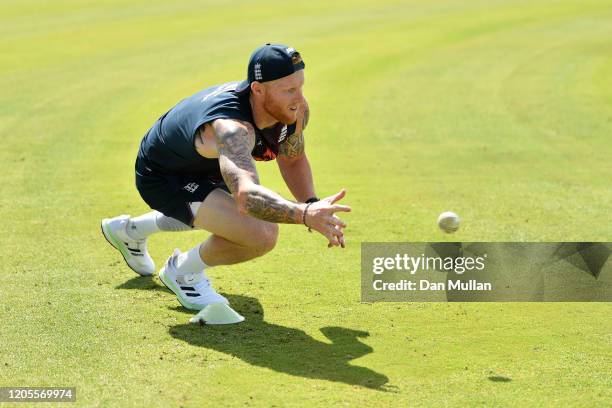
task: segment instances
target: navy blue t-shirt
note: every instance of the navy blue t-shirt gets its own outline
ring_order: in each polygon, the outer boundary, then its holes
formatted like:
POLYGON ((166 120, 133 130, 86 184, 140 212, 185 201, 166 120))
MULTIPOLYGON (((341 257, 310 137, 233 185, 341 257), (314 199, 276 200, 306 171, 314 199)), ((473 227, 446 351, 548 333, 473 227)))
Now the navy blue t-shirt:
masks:
POLYGON ((205 89, 181 101, 158 119, 142 140, 137 157, 155 171, 167 174, 206 174, 215 175, 220 173, 218 159, 203 158, 195 149, 194 138, 199 127, 216 119, 233 119, 250 122, 254 126, 256 139, 252 155, 255 160, 272 160, 276 158, 280 144, 285 142, 289 136, 295 132, 295 124, 285 125, 278 123, 272 127, 260 130, 255 126, 250 105, 248 92, 239 93, 235 91, 238 82, 230 82, 205 89))

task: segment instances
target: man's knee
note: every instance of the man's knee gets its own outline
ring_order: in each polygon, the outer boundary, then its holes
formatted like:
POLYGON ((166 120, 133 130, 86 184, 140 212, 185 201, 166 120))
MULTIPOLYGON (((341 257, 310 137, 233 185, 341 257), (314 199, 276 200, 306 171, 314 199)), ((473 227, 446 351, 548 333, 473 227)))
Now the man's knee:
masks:
POLYGON ((266 223, 259 228, 257 236, 253 238, 252 244, 258 255, 261 256, 271 251, 275 246, 277 242, 279 233, 279 229, 277 224, 271 223, 266 223))

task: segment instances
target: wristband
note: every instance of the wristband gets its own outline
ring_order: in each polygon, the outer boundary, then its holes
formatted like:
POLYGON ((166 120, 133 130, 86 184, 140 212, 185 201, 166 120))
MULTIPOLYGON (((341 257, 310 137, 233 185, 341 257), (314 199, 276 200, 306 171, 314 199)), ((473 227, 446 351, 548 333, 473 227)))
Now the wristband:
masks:
POLYGON ((308 209, 311 204, 313 204, 313 202, 308 202, 310 203, 307 203, 304 209, 304 211, 302 217, 302 221, 304 225, 308 228, 308 232, 312 232, 311 228, 307 225, 305 220, 307 212, 308 209))
POLYGON ((308 204, 315 202, 320 201, 320 199, 318 197, 314 196, 310 198, 305 201, 305 203, 310 203, 308 204))

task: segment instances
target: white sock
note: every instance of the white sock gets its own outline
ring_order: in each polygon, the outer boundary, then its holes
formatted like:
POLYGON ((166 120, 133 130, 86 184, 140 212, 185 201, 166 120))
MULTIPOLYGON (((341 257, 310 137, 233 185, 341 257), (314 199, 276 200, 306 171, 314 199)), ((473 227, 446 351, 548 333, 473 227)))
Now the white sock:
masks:
POLYGON ((156 232, 161 231, 156 221, 158 217, 161 213, 157 211, 152 211, 137 217, 131 218, 128 222, 126 229, 128 236, 136 240, 141 240, 146 238, 150 235, 156 232))
POLYGON ((209 267, 201 258, 199 251, 201 245, 198 245, 187 252, 181 253, 178 257, 176 263, 176 270, 179 275, 189 274, 196 273, 200 272, 209 267))

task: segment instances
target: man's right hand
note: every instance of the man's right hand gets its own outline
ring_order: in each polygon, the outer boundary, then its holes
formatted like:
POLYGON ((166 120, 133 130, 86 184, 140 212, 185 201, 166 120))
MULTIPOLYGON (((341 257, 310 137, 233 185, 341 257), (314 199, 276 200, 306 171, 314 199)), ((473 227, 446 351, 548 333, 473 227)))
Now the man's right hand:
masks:
POLYGON ((351 212, 350 206, 335 204, 345 196, 346 190, 343 189, 338 193, 323 199, 308 206, 307 211, 304 218, 306 226, 317 231, 326 237, 329 240, 328 247, 338 246, 345 247, 344 235, 342 230, 346 227, 346 223, 344 222, 333 213, 338 212, 351 212))

